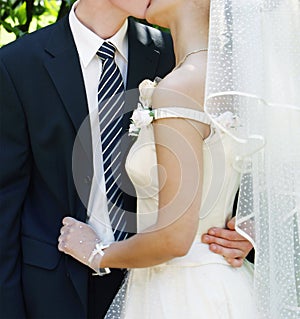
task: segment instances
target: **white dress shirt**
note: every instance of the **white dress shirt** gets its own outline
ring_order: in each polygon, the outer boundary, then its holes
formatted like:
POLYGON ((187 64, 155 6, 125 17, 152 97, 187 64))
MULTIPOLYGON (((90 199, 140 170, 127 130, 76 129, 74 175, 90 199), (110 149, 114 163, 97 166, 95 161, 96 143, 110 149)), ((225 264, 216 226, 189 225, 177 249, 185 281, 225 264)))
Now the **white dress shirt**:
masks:
MULTIPOLYGON (((87 210, 88 219, 87 221, 96 231, 103 242, 108 243, 114 241, 114 238, 108 214, 108 210, 106 196, 101 141, 100 134, 98 112, 98 99, 97 95, 98 89, 98 83, 100 78, 102 67, 102 62, 96 53, 105 40, 101 38, 96 34, 81 23, 76 16, 76 6, 80 0, 72 6, 69 17, 70 26, 78 52, 84 81, 88 104, 91 129, 93 153, 94 176, 92 180, 91 189, 87 210)), ((128 42, 127 35, 128 21, 126 20, 120 30, 113 36, 105 41, 110 41, 116 48, 115 60, 121 72, 125 87, 126 85, 126 80, 128 60, 128 42)))

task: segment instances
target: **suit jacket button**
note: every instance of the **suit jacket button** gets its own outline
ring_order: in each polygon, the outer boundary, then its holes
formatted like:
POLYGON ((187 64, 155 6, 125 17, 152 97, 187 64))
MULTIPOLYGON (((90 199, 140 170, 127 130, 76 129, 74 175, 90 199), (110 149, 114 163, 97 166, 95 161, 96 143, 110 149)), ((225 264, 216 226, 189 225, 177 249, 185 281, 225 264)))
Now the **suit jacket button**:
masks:
POLYGON ((90 176, 86 176, 84 179, 84 183, 86 184, 90 184, 92 180, 90 176))

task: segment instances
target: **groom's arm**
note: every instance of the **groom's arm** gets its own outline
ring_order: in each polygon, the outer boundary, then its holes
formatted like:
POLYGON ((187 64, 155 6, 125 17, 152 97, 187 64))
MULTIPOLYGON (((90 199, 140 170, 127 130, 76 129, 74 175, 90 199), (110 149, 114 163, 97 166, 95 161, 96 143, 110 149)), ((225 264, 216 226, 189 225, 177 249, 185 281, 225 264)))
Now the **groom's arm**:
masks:
MULTIPOLYGON (((209 244, 209 249, 215 253, 222 255, 226 259, 228 263, 234 267, 241 267, 245 258, 246 258, 253 247, 251 243, 241 235, 235 231, 235 216, 227 224, 228 229, 222 228, 213 227, 209 229, 207 234, 203 234, 202 239, 201 237, 203 243, 209 244)), ((253 262, 250 257, 246 259, 249 259, 253 262)))

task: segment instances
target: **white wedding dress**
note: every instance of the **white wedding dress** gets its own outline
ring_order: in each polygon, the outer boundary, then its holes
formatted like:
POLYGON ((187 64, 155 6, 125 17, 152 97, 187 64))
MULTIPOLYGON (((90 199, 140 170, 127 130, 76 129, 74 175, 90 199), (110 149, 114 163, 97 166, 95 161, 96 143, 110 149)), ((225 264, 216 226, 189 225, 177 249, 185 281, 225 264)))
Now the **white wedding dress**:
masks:
MULTIPOLYGON (((105 318, 148 319, 258 319, 253 294, 253 265, 246 261, 241 268, 234 268, 229 265, 222 256, 213 253, 208 249, 208 245, 201 243, 201 235, 213 226, 224 227, 231 216, 234 198, 238 188, 239 180, 239 174, 234 168, 234 141, 227 135, 211 127, 211 134, 205 141, 203 149, 204 155, 204 181, 202 206, 199 215, 199 227, 193 243, 187 255, 153 267, 130 270, 123 286, 115 298, 105 318)), ((137 191, 137 219, 139 232, 154 223, 157 217, 158 197, 158 182, 156 166, 156 156, 152 124, 142 128, 135 143, 129 152, 126 163, 126 169, 137 191)), ((182 108, 166 108, 165 111, 157 111, 155 118, 177 116, 210 123, 207 117, 204 113, 182 108)))

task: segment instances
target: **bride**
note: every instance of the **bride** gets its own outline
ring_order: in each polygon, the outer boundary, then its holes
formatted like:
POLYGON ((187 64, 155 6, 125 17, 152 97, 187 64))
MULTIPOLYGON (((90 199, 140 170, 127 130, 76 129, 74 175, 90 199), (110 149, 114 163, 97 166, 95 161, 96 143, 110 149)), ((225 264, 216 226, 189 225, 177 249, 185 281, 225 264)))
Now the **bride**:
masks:
MULTIPOLYGON (((167 77, 161 80, 144 82, 141 88, 141 105, 133 117, 133 124, 129 131, 138 137, 127 158, 126 167, 138 195, 138 227, 139 233, 126 240, 109 244, 97 240, 97 236, 91 227, 68 217, 64 219, 59 240, 59 249, 92 268, 99 274, 108 273, 110 268, 130 268, 127 280, 114 301, 106 318, 196 318, 221 319, 258 318, 253 295, 253 270, 250 264, 245 261, 241 268, 232 268, 222 256, 212 253, 206 244, 200 243, 200 238, 212 226, 225 227, 239 184, 239 174, 232 165, 235 155, 234 140, 215 126, 203 111, 206 75, 210 4, 210 0, 152 0, 147 12, 147 21, 170 29, 173 38, 176 58, 176 67, 167 77), (139 111, 148 116, 148 124, 140 126, 134 121, 139 111), (152 112, 148 109, 150 101, 152 112)), ((234 129, 236 119, 230 112, 216 120, 234 129)))

